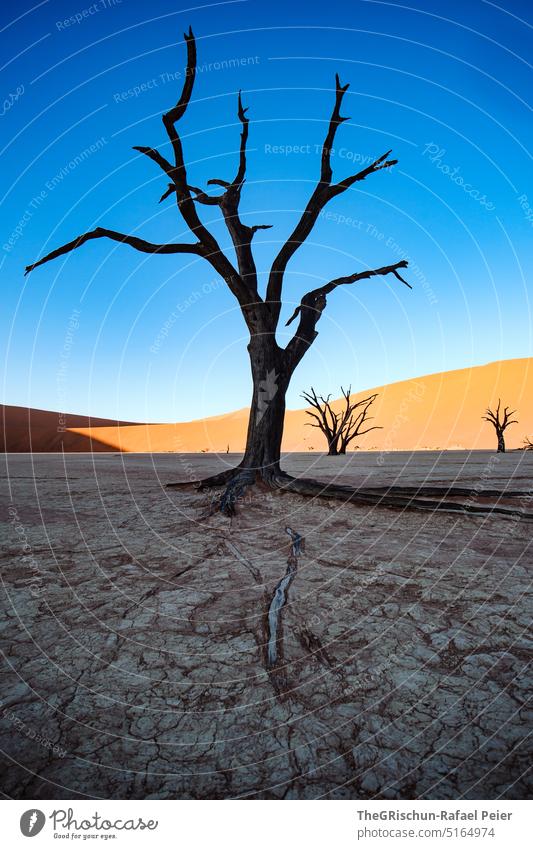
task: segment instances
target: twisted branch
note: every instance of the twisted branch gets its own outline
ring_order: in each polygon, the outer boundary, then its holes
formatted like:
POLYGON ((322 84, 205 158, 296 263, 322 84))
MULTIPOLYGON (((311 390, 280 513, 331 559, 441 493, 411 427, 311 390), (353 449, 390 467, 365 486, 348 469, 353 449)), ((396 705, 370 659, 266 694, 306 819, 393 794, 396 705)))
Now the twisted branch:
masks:
POLYGON ((37 267, 45 263, 80 247, 88 241, 101 238, 108 238, 118 242, 126 244, 141 252, 166 254, 189 253, 203 256, 203 249, 201 243, 191 244, 170 243, 164 244, 155 244, 136 237, 100 227, 96 227, 95 229, 79 236, 70 242, 54 250, 41 259, 25 268, 25 276, 37 267))
POLYGON ((503 419, 500 419, 500 414, 501 400, 500 398, 495 412, 488 408, 486 410, 486 415, 481 418, 492 424, 499 433, 502 433, 510 425, 514 423, 518 423, 518 420, 512 420, 510 417, 516 413, 516 410, 509 411, 509 407, 505 406, 503 413, 503 419))
POLYGON ((281 309, 281 297, 284 274, 289 261, 297 250, 309 236, 323 208, 331 199, 344 191, 357 182, 378 171, 396 164, 397 160, 387 160, 391 150, 384 154, 367 167, 356 174, 346 178, 338 183, 332 184, 331 152, 338 126, 349 119, 340 115, 340 111, 343 98, 349 86, 348 84, 342 86, 338 75, 336 76, 335 102, 322 148, 320 178, 296 226, 274 260, 269 277, 266 300, 269 305, 276 326, 281 309))
POLYGON ((341 285, 346 285, 376 276, 384 276, 392 274, 408 287, 412 288, 408 282, 400 275, 398 269, 405 268, 409 265, 405 259, 395 264, 352 274, 348 276, 335 279, 303 296, 300 304, 286 323, 286 327, 290 325, 299 314, 300 320, 297 330, 285 349, 290 363, 296 365, 317 336, 316 325, 327 303, 326 295, 341 285))
POLYGON ((301 396, 312 407, 317 411, 316 413, 311 410, 306 410, 306 414, 315 419, 316 423, 310 422, 306 423, 310 426, 319 428, 326 438, 330 450, 336 451, 337 441, 340 435, 339 422, 340 416, 333 411, 329 402, 331 395, 325 396, 317 396, 316 392, 312 386, 309 392, 302 392, 301 396))
POLYGON ((215 196, 209 195, 201 189, 193 186, 187 187, 195 194, 194 201, 206 205, 219 205, 235 249, 239 271, 243 280, 258 299, 257 284, 257 271, 251 247, 251 243, 254 235, 259 229, 268 229, 272 225, 256 225, 251 227, 244 224, 240 217, 239 210, 242 188, 244 184, 247 164, 246 153, 249 130, 249 119, 245 116, 248 109, 243 107, 241 94, 239 90, 237 114, 242 127, 241 132, 238 169, 235 176, 231 182, 218 179, 210 179, 207 184, 222 186, 225 190, 221 195, 215 196))

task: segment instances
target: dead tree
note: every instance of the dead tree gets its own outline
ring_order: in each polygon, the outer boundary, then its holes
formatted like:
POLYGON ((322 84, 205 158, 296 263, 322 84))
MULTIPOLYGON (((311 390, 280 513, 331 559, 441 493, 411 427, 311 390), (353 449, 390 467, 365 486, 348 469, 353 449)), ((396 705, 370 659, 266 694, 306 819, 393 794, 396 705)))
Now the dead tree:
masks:
POLYGON ((367 415, 370 407, 377 397, 377 393, 357 402, 351 400, 351 386, 347 390, 341 389, 344 399, 344 408, 337 414, 332 408, 330 402, 331 394, 326 398, 317 395, 312 386, 310 391, 302 393, 302 396, 314 410, 306 410, 307 414, 316 420, 307 424, 320 429, 326 438, 328 445, 328 455, 334 456, 346 454, 347 447, 355 438, 375 429, 381 429, 379 425, 362 429, 364 425, 374 417, 367 415))
POLYGON ((530 437, 526 437, 523 442, 523 446, 522 450, 527 451, 533 451, 533 442, 528 438, 530 437))
POLYGON ((353 403, 350 400, 351 386, 346 393, 341 387, 345 400, 345 411, 343 420, 341 423, 341 431, 339 451, 340 454, 345 454, 348 445, 356 438, 376 429, 382 429, 382 426, 372 426, 362 429, 364 425, 375 417, 367 415, 371 406, 377 398, 377 393, 374 394, 361 401, 353 403))
POLYGON ((500 418, 500 410, 501 402, 499 398, 496 412, 494 412, 489 408, 487 408, 486 413, 482 418, 493 425, 496 431, 497 437, 497 452, 501 453, 505 452, 504 430, 513 423, 518 423, 518 421, 510 418, 516 411, 509 411, 509 407, 505 407, 503 413, 503 418, 500 418))
POLYGON ((309 422, 305 425, 318 428, 324 435, 327 441, 328 447, 328 455, 336 457, 339 453, 338 449, 339 431, 338 427, 339 423, 340 415, 334 412, 329 403, 331 395, 326 398, 322 396, 317 396, 313 386, 309 392, 303 392, 301 396, 316 412, 309 410, 305 411, 308 415, 315 419, 315 423, 309 422))
MULTIPOLYGON (((283 243, 272 263, 265 294, 259 293, 252 241, 257 232, 272 225, 247 223, 241 218, 240 199, 246 176, 249 121, 239 92, 237 99, 237 114, 241 129, 238 162, 234 175, 228 179, 212 178, 206 184, 220 190, 218 194, 211 194, 189 182, 182 143, 178 128, 189 106, 194 86, 197 60, 195 38, 190 28, 184 37, 187 49, 187 68, 181 93, 177 102, 162 118, 171 154, 169 159, 155 148, 144 146, 134 148, 161 170, 168 183, 160 199, 173 198, 179 214, 192 234, 192 242, 158 244, 101 226, 80 235, 27 267, 26 273, 93 240, 110 239, 144 253, 195 255, 209 263, 225 282, 239 305, 250 336, 248 347, 253 385, 253 390, 244 458, 236 468, 197 483, 201 486, 225 487, 219 502, 222 511, 230 516, 245 488, 260 480, 268 485, 299 493, 351 499, 355 492, 345 487, 327 487, 312 480, 294 479, 280 469, 280 457, 285 409, 285 396, 294 371, 318 335, 316 326, 326 306, 327 296, 343 286, 388 275, 412 289, 399 272, 408 266, 405 260, 371 269, 363 269, 332 280, 305 293, 287 325, 298 319, 297 329, 284 349, 277 343, 276 334, 282 306, 282 292, 286 267, 309 236, 323 209, 331 201, 369 177, 396 164, 387 151, 361 170, 337 181, 333 179, 331 153, 339 126, 349 119, 341 115, 341 107, 348 85, 342 85, 337 74, 334 103, 321 151, 319 175, 305 208, 288 239, 283 243), (198 207, 218 207, 234 246, 234 259, 225 254, 214 236, 198 215, 198 207)), ((387 505, 386 499, 382 496, 379 503, 387 505)))

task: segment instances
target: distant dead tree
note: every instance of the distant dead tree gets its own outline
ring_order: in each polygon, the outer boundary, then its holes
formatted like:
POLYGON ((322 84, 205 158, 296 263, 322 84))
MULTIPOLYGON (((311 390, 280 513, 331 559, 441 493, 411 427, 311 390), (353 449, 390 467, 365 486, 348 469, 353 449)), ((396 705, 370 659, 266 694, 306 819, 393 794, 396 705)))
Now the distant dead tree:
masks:
POLYGON ((529 451, 533 451, 533 442, 528 438, 530 437, 526 437, 523 442, 523 446, 522 450, 529 451))
MULTIPOLYGON (((248 349, 253 388, 244 456, 236 467, 196 482, 199 487, 223 487, 218 504, 224 514, 233 515, 236 503, 248 487, 261 483, 273 488, 305 495, 350 499, 356 491, 305 479, 293 478, 280 468, 281 447, 287 392, 293 373, 318 336, 317 327, 330 295, 336 296, 347 286, 387 276, 411 289, 401 274, 409 263, 404 259, 376 267, 364 266, 316 286, 305 293, 285 325, 296 322, 296 329, 284 348, 279 344, 276 335, 283 306, 283 286, 287 268, 308 238, 326 206, 335 199, 358 188, 365 179, 374 177, 398 163, 387 150, 355 173, 333 178, 332 158, 338 129, 349 119, 340 112, 348 88, 336 75, 331 109, 319 155, 319 169, 308 199, 290 234, 278 244, 265 289, 261 292, 252 243, 258 234, 273 225, 252 222, 248 213, 241 210, 241 198, 247 177, 247 147, 250 124, 240 91, 236 96, 237 118, 240 128, 240 141, 236 164, 229 174, 207 180, 210 191, 196 185, 189 177, 181 126, 189 116, 189 105, 198 110, 204 98, 192 99, 197 67, 196 40, 190 28, 184 37, 188 57, 180 94, 162 118, 166 139, 165 147, 160 150, 150 146, 136 146, 134 150, 157 168, 166 182, 159 201, 175 202, 177 215, 191 235, 190 241, 155 243, 140 237, 98 225, 49 252, 26 267, 26 273, 88 245, 108 240, 142 253, 157 256, 173 256, 178 263, 185 258, 208 263, 225 283, 238 304, 249 333, 248 349), (225 251, 199 212, 207 208, 210 220, 218 219, 226 226, 234 251, 225 251)), ((186 144, 190 144, 191 129, 185 129, 186 144)), ((379 504, 387 507, 387 497, 380 496, 379 504)))
POLYGON ((357 402, 351 400, 351 386, 345 391, 341 386, 341 391, 344 398, 344 408, 337 414, 332 408, 330 402, 331 394, 325 398, 317 395, 312 386, 309 392, 303 392, 302 396, 314 410, 306 410, 307 414, 316 420, 307 425, 320 429, 326 438, 328 445, 328 455, 334 456, 346 454, 347 447, 355 438, 375 429, 381 429, 378 425, 362 429, 365 424, 373 418, 367 413, 377 397, 377 393, 357 402))
POLYGON ((493 425, 496 431, 498 443, 497 451, 502 453, 506 451, 504 437, 504 432, 512 423, 518 423, 518 421, 510 418, 516 411, 509 411, 509 407, 505 407, 503 411, 503 417, 500 418, 501 399, 498 400, 498 405, 495 412, 488 408, 487 407, 486 414, 482 418, 493 425))

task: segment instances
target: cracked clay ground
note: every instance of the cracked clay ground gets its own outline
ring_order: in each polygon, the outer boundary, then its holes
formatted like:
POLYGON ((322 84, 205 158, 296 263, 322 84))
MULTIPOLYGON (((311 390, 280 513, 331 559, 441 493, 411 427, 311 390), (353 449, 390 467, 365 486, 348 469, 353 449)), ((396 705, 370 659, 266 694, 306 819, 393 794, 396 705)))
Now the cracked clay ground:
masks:
MULTIPOLYGON (((163 483, 220 470, 223 462, 205 455, 99 455, 7 455, 8 480, 1 497, 3 682, 0 721, 4 795, 17 798, 438 798, 523 798, 531 794, 531 608, 532 524, 520 519, 405 512, 307 500, 297 496, 256 491, 232 521, 218 515, 206 519, 207 495, 163 489, 163 483), (291 545, 287 524, 305 539, 305 549, 293 560, 275 648, 276 664, 268 666, 269 609, 276 587, 287 571, 291 545)), ((533 456, 514 451, 496 460, 487 452, 391 454, 380 467, 375 454, 355 454, 342 458, 293 455, 283 465, 294 474, 312 463, 314 476, 363 483, 456 483, 462 486, 502 485, 525 491, 531 488, 533 456)))

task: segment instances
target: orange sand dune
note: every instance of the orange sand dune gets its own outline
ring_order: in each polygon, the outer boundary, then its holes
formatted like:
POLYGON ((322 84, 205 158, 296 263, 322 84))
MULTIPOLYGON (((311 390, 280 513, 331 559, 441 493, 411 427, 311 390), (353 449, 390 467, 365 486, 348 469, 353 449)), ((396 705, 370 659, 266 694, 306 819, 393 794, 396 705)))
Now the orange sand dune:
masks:
MULTIPOLYGON (((519 424, 510 426, 505 435, 508 448, 520 447, 526 435, 533 439, 533 357, 495 362, 482 366, 429 375, 356 393, 354 397, 363 398, 374 392, 380 393, 373 410, 375 419, 372 423, 384 427, 362 437, 358 447, 368 450, 483 449, 495 447, 495 433, 493 427, 480 419, 487 404, 494 406, 499 398, 517 412, 519 424)), ((114 450, 129 452, 195 452, 206 451, 218 453, 243 451, 249 410, 242 409, 232 413, 184 423, 166 424, 141 424, 117 423, 103 420, 77 421, 83 417, 70 416, 65 433, 50 432, 48 417, 52 417, 56 432, 58 414, 29 410, 21 425, 21 408, 4 407, 6 437, 3 450, 65 451, 114 450), (18 411, 16 418, 11 411, 18 411)), ((302 409, 286 412, 283 451, 325 450, 325 439, 319 431, 305 425, 311 420, 302 409)), ((316 386, 317 391, 335 388, 316 386)), ((332 407, 339 409, 338 400, 332 407)))
POLYGON ((113 420, 14 406, 0 405, 0 452, 59 452, 63 450, 68 452, 103 451, 107 452, 116 450, 111 442, 99 442, 97 434, 100 429, 115 429, 131 426, 129 422, 118 422, 113 420), (96 434, 91 437, 93 430, 96 434))

